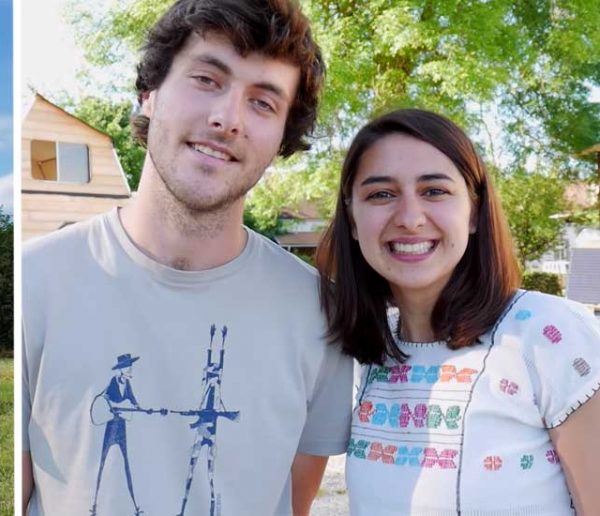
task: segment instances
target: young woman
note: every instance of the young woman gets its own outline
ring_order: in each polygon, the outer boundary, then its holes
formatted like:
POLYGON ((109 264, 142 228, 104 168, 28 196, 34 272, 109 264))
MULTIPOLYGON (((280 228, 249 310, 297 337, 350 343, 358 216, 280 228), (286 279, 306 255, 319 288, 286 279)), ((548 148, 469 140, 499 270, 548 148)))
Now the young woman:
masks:
POLYGON ((352 516, 486 515, 553 516, 600 514, 600 394, 595 394, 600 388, 600 325, 583 306, 553 296, 519 290, 520 277, 505 219, 483 163, 466 134, 446 118, 421 110, 399 110, 372 121, 357 134, 344 163, 335 217, 319 250, 318 260, 322 275, 322 301, 329 318, 331 339, 342 339, 348 352, 364 365, 355 408, 346 471, 352 516), (390 307, 397 307, 396 315, 390 315, 390 307))

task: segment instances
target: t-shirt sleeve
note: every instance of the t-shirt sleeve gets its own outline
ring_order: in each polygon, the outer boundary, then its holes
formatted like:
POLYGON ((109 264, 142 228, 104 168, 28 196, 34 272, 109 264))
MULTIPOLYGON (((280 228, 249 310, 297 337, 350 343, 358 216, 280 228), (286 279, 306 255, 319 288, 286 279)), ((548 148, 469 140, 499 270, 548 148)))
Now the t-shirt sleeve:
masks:
POLYGON ((23 327, 22 332, 22 380, 22 452, 30 452, 29 432, 28 432, 31 415, 31 400, 28 376, 28 365, 25 341, 25 331, 23 327))
POLYGON ((351 357, 342 354, 337 346, 328 345, 325 353, 325 357, 318 376, 312 396, 308 404, 306 422, 299 443, 298 452, 308 454, 322 456, 334 455, 344 453, 347 447, 350 431, 353 389, 353 361, 351 357))
POLYGON ((525 358, 533 385, 535 399, 546 427, 550 429, 561 424, 600 389, 600 323, 588 309, 577 303, 547 296, 532 304, 536 307, 521 309, 517 315, 522 319, 529 318, 529 327, 526 335, 525 358))

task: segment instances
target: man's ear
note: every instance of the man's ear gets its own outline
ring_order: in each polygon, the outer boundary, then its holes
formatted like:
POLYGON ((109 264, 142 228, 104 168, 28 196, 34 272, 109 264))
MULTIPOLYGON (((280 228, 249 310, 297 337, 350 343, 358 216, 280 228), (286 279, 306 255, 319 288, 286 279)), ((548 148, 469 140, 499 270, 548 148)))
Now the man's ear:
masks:
POLYGON ((154 110, 154 106, 156 90, 152 90, 151 92, 148 92, 143 95, 143 102, 141 108, 142 114, 151 119, 154 110))

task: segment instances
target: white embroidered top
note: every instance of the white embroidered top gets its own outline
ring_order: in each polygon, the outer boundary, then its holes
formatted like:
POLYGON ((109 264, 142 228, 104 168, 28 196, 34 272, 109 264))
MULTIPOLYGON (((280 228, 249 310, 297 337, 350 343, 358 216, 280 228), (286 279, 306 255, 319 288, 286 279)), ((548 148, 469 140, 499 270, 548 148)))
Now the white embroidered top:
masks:
POLYGON ((401 350, 411 356, 403 365, 390 358, 384 365, 364 367, 353 419, 346 471, 352 516, 442 516, 447 515, 562 516, 575 514, 559 459, 547 431, 561 424, 600 388, 600 324, 582 305, 545 294, 520 291, 492 330, 481 337, 481 344, 453 351, 444 343, 398 343, 401 350))

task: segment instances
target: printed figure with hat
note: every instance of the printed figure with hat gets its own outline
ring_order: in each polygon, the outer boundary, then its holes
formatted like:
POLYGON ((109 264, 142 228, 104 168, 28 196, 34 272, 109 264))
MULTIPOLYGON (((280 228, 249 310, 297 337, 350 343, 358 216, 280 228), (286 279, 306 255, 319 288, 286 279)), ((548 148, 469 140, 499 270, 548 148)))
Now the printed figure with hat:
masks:
POLYGON ((156 412, 166 415, 168 411, 164 409, 142 409, 137 402, 131 385, 132 371, 132 365, 141 357, 133 357, 129 353, 118 356, 116 365, 111 368, 116 372, 107 387, 95 397, 90 410, 91 422, 96 425, 105 424, 105 429, 99 469, 96 484, 93 504, 90 512, 92 516, 97 516, 97 500, 104 467, 107 456, 112 446, 117 444, 123 458, 127 485, 135 510, 134 514, 137 516, 143 513, 137 503, 134 494, 130 467, 127 452, 126 419, 122 416, 123 412, 142 412, 149 414, 156 412), (97 416, 103 411, 98 407, 103 407, 107 417, 97 416))

